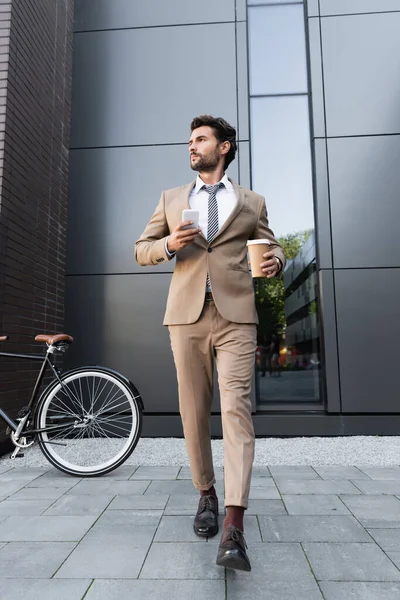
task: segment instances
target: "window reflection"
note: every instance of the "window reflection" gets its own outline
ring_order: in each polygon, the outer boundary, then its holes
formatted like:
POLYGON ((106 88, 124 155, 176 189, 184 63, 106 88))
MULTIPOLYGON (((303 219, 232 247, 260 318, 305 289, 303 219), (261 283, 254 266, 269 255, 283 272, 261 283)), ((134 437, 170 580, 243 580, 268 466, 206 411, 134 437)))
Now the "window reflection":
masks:
MULTIPOLYGON (((282 278, 271 280, 261 278, 255 280, 256 303, 259 316, 257 359, 258 403, 295 402, 320 402, 320 353, 318 299, 313 201, 309 118, 305 42, 305 30, 303 6, 291 5, 283 6, 249 7, 249 27, 251 94, 250 106, 251 128, 252 184, 255 191, 265 196, 271 225, 285 252, 288 262, 282 278)), ((256 0, 250 0, 248 5, 257 4, 256 0)))
POLYGON ((305 45, 304 10, 303 5, 290 5, 274 6, 267 6, 253 7, 249 9, 249 45, 250 67, 250 95, 281 94, 307 92, 307 75, 305 45))

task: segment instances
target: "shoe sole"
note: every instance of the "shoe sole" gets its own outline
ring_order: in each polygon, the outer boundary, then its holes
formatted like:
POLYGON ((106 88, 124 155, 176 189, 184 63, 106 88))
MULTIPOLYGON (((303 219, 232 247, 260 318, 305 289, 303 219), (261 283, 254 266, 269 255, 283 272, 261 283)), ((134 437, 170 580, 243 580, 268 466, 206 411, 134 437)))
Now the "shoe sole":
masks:
POLYGON ((192 528, 194 529, 194 533, 199 537, 203 538, 208 537, 213 537, 218 534, 219 529, 217 525, 215 528, 210 528, 206 531, 197 531, 195 526, 192 528))
POLYGON ((232 555, 227 555, 229 556, 224 556, 220 558, 217 558, 216 563, 219 566, 232 569, 244 571, 251 571, 251 567, 250 563, 241 557, 232 555))

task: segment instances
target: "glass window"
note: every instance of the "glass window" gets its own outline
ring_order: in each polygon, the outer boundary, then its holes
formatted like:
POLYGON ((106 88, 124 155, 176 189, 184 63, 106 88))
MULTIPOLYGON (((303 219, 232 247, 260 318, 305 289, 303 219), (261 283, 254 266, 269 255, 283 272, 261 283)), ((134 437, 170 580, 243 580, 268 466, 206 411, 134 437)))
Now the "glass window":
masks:
POLYGON ((266 197, 269 214, 276 235, 285 235, 293 231, 314 228, 309 121, 308 96, 293 96, 291 97, 251 98, 251 137, 253 189, 266 197))
POLYGON ((249 47, 250 69, 250 95, 285 94, 307 92, 307 79, 304 12, 302 5, 286 5, 281 6, 256 6, 249 8, 249 47))
POLYGON ((308 105, 308 96, 251 98, 251 138, 253 190, 265 196, 271 226, 284 249, 288 262, 282 279, 255 279, 256 300, 259 317, 257 359, 258 402, 263 403, 272 403, 284 401, 303 402, 320 402, 320 356, 316 260, 308 105))

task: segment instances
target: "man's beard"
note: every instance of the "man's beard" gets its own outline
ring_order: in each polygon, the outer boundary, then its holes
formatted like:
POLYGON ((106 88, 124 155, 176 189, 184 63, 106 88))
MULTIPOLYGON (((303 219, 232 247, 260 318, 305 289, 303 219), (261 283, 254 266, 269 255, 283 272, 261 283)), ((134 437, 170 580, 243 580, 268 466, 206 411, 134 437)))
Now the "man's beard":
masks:
POLYGON ((195 153, 195 156, 199 157, 196 163, 194 163, 190 160, 192 170, 200 172, 211 172, 215 170, 219 162, 219 155, 216 149, 214 152, 205 157, 195 153))

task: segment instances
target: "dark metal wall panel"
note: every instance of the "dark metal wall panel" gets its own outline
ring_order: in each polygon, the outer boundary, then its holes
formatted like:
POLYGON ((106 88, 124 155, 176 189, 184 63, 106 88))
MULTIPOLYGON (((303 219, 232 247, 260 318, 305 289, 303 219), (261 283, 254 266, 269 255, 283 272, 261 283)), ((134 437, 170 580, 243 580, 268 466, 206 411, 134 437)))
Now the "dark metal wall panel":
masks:
POLYGON ((170 349, 168 329, 162 325, 170 279, 170 274, 132 275, 85 276, 67 277, 67 330, 76 340, 69 352, 69 361, 74 364, 101 364, 118 370, 131 379, 142 395, 146 411, 153 412, 178 412, 176 377, 172 354, 170 349))
POLYGON ((325 385, 324 396, 326 399, 326 409, 328 412, 339 413, 341 409, 337 338, 335 306, 334 277, 332 270, 321 270, 319 273, 319 314, 321 322, 321 337, 322 345, 321 352, 322 366, 324 375, 323 380, 325 385))
POLYGON ((322 19, 322 36, 327 130, 328 136, 343 136, 377 134, 391 134, 400 132, 400 112, 398 108, 400 100, 400 87, 398 75, 400 67, 400 12, 326 18, 322 19))
POLYGON ((237 83, 238 105, 238 139, 243 140, 249 140, 249 100, 248 77, 248 63, 247 40, 247 26, 246 22, 241 22, 236 25, 237 61, 237 83))
POLYGON ((311 113, 312 133, 313 137, 326 137, 324 97, 323 86, 322 59, 321 54, 321 44, 320 19, 309 19, 308 24, 308 29, 309 33, 308 38, 310 63, 309 67, 310 71, 311 97, 311 113))
POLYGON ((335 271, 335 281, 340 375, 342 403, 342 412, 347 413, 391 413, 400 412, 397 360, 398 354, 398 342, 400 335, 400 269, 355 269, 335 271))
MULTIPOLYGON (((135 262, 133 253, 134 243, 143 231, 159 201, 162 190, 172 188, 194 180, 197 174, 190 169, 187 145, 118 148, 107 148, 71 151, 70 176, 68 255, 67 272, 71 274, 143 273, 144 269, 135 262)), ((148 271, 173 271, 174 261, 161 266, 145 268, 148 271)), ((238 160, 231 164, 228 174, 234 179, 238 180, 238 160)), ((187 123, 187 137, 191 133, 187 123)), ((246 146, 243 151, 245 161, 246 146)))
POLYGON ((239 175, 239 181, 240 185, 248 189, 251 189, 250 176, 251 171, 250 166, 250 142, 240 142, 239 145, 239 175))
POLYGON ((246 21, 247 15, 247 0, 235 0, 236 6, 236 20, 239 21, 246 21))
POLYGON ((317 263, 319 268, 324 269, 328 269, 332 268, 332 248, 331 225, 330 204, 328 178, 328 169, 326 143, 326 139, 314 139, 312 144, 313 154, 314 186, 315 213, 316 229, 317 251, 317 263))
POLYGON ((319 0, 306 0, 306 5, 307 15, 310 17, 318 16, 319 14, 319 0))
POLYGON ((329 169, 334 268, 396 267, 400 266, 400 238, 399 234, 400 212, 399 192, 400 186, 400 172, 398 162, 400 154, 400 136, 377 136, 328 140, 329 169))
POLYGON ((74 73, 72 129, 71 147, 76 148, 182 143, 188 140, 188 126, 193 116, 206 113, 224 116, 232 125, 237 125, 236 55, 235 50, 235 24, 222 24, 200 25, 100 32, 75 35, 74 50, 74 73), (223 79, 215 64, 217 48, 224 48, 223 79), (216 43, 205 43, 212 38, 216 43))
POLYGON ((400 0, 320 0, 320 10, 322 16, 362 13, 367 13, 391 11, 400 11, 400 0))
POLYGON ((235 20, 235 0, 201 0, 176 0, 172 2, 167 0, 76 0, 74 32, 85 31, 115 29, 121 29, 139 27, 179 25, 196 23, 221 22, 235 20))

